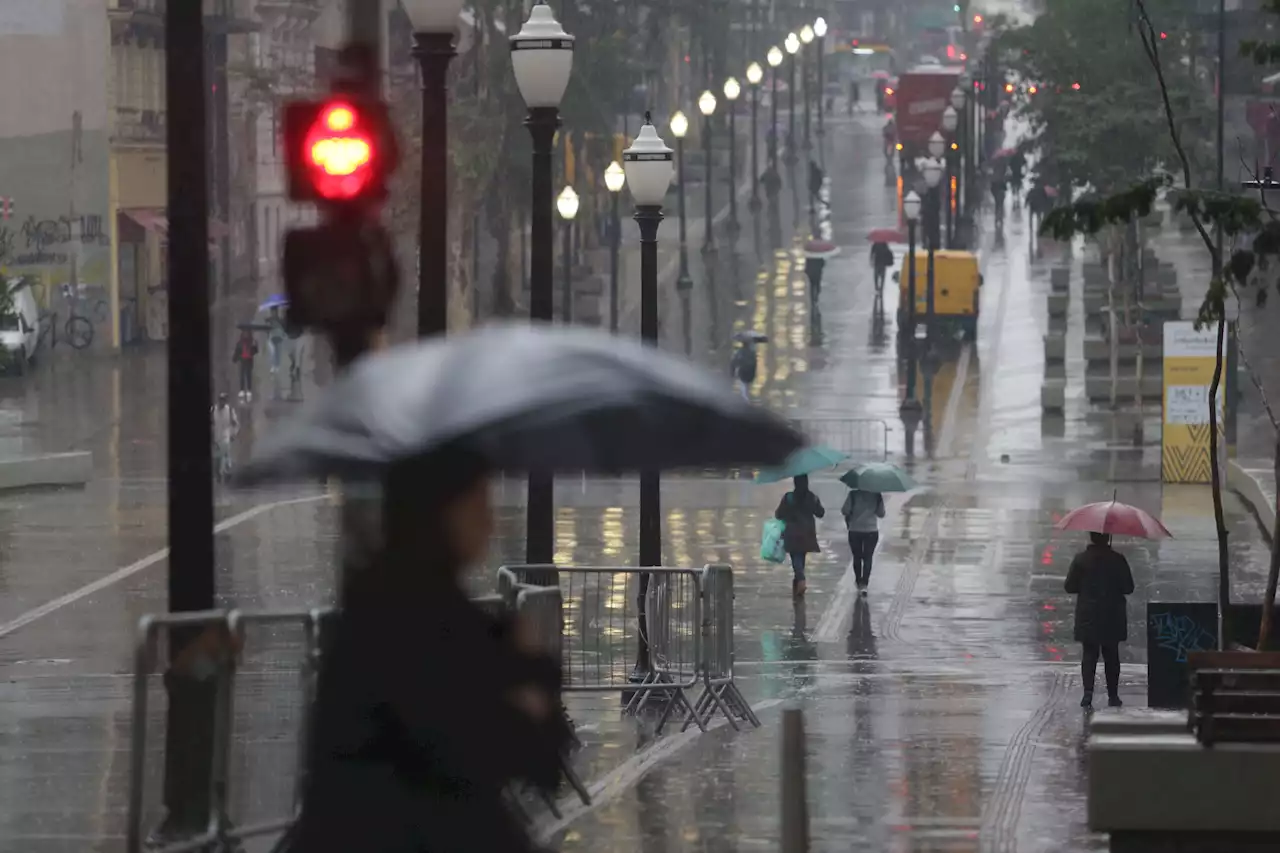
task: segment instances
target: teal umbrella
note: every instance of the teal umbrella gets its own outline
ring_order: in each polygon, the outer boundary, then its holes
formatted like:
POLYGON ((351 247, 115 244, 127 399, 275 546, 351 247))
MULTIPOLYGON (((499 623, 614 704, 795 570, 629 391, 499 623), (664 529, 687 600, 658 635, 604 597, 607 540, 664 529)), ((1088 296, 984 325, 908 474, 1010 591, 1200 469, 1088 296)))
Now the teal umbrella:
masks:
POLYGON ((832 468, 848 458, 848 454, 823 446, 809 446, 793 452, 780 467, 760 470, 754 479, 758 483, 773 483, 797 476, 809 474, 820 470, 832 468))
POLYGON ((904 492, 917 487, 916 483, 907 473, 897 466, 889 463, 870 463, 857 466, 840 477, 841 481, 852 489, 878 493, 895 492, 904 492))

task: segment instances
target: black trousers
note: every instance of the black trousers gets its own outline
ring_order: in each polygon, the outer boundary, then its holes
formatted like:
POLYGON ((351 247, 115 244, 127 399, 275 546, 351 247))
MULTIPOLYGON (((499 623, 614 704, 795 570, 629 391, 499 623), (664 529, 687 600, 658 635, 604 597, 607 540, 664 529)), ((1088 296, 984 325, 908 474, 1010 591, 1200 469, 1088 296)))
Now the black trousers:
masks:
POLYGON ((871 572, 873 555, 878 543, 879 532, 851 532, 847 535, 852 555, 856 583, 864 585, 868 583, 871 572))
POLYGON ((1120 673, 1120 663, 1118 649, 1118 644, 1105 644, 1083 643, 1082 676, 1084 690, 1091 693, 1094 691, 1097 665, 1100 655, 1104 662, 1106 683, 1108 695, 1112 696, 1118 694, 1118 684, 1120 673))

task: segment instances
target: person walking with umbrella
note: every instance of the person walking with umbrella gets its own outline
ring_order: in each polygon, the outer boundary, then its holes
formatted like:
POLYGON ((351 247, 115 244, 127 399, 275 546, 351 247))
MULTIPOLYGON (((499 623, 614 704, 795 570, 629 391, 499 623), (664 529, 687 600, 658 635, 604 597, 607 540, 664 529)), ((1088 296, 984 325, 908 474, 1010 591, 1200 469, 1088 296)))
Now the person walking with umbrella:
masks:
POLYGON ((879 540, 878 521, 886 516, 886 509, 883 494, 887 492, 902 492, 917 487, 912 478, 896 466, 886 463, 863 464, 841 476, 840 481, 851 488, 840 510, 847 526, 856 584, 862 596, 866 596, 872 567, 873 556, 879 540))
POLYGON ((872 244, 870 254, 870 260, 873 271, 875 292, 878 296, 882 294, 888 269, 892 267, 895 261, 894 253, 888 244, 883 241, 877 241, 872 244))
POLYGON ((768 336, 760 332, 751 331, 735 333, 734 338, 740 345, 733 352, 730 363, 730 369, 743 400, 750 400, 750 389, 756 378, 758 365, 758 353, 755 345, 768 341, 768 336))
POLYGON ((784 495, 775 511, 774 517, 784 522, 783 543, 792 565, 794 577, 792 587, 794 597, 804 596, 807 588, 805 570, 807 554, 820 552, 816 531, 816 520, 825 516, 825 510, 818 496, 810 490, 808 474, 801 474, 793 478, 794 488, 784 495))
POLYGON ((571 733, 557 709, 561 667, 519 621, 492 618, 468 599, 461 576, 465 567, 483 562, 494 528, 487 473, 502 470, 662 470, 700 465, 777 465, 802 444, 801 436, 778 416, 739 400, 717 377, 658 351, 594 331, 492 325, 474 332, 395 347, 366 357, 323 391, 320 399, 261 442, 239 477, 243 484, 335 476, 382 485, 382 553, 344 579, 342 609, 325 638, 301 812, 290 847, 308 853, 396 853, 473 850, 489 853, 532 853, 536 846, 507 806, 504 791, 519 779, 553 792, 571 733), (465 697, 442 694, 441 685, 466 685, 465 697))
POLYGON ((1072 559, 1064 585, 1065 591, 1077 597, 1074 621, 1074 639, 1082 644, 1082 670, 1083 694, 1080 704, 1085 709, 1092 707, 1098 657, 1104 661, 1109 707, 1119 707, 1123 704, 1118 693, 1120 671, 1119 644, 1128 639, 1127 596, 1134 592, 1135 586, 1130 567, 1125 557, 1111 547, 1111 534, 1134 535, 1146 538, 1163 538, 1171 535, 1161 523, 1140 509, 1113 501, 1090 504, 1070 512, 1056 525, 1058 529, 1090 531, 1090 544, 1072 559))

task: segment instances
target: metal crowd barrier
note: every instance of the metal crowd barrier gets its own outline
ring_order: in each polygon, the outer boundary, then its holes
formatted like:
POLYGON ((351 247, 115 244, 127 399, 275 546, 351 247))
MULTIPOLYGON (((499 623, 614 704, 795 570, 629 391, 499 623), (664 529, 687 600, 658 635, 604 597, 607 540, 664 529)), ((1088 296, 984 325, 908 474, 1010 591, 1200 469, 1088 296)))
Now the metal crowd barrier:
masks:
POLYGON ((143 617, 139 625, 135 661, 129 793, 126 834, 127 853, 172 853, 228 848, 241 840, 283 832, 295 821, 306 777, 306 747, 320 656, 320 636, 323 624, 333 611, 326 608, 255 613, 239 611, 208 611, 143 617), (303 713, 297 753, 291 815, 233 827, 230 818, 230 761, 233 739, 235 677, 248 625, 300 625, 304 636, 303 658, 299 665, 303 713), (187 646, 180 658, 169 661, 169 670, 189 673, 188 677, 214 681, 215 695, 209 821, 204 834, 162 846, 146 845, 143 824, 150 679, 159 665, 161 635, 186 628, 200 634, 187 646))
POLYGON ((868 461, 883 461, 888 456, 888 425, 884 420, 872 419, 825 418, 805 418, 792 421, 809 439, 812 444, 826 446, 849 455, 852 459, 868 461))
POLYGON ((739 718, 759 727, 760 723, 735 684, 733 670, 733 575, 731 566, 717 565, 701 569, 532 565, 504 566, 497 571, 500 591, 533 576, 541 583, 557 583, 563 595, 562 667, 566 692, 618 692, 630 696, 625 710, 634 714, 653 702, 662 702, 657 728, 660 732, 674 712, 684 712, 683 729, 696 724, 702 731, 718 709, 737 730, 739 718), (639 665, 643 648, 647 643, 649 659, 647 671, 639 665), (644 588, 645 620, 641 622, 639 604, 644 588), (702 687, 698 700, 690 702, 689 691, 702 687))

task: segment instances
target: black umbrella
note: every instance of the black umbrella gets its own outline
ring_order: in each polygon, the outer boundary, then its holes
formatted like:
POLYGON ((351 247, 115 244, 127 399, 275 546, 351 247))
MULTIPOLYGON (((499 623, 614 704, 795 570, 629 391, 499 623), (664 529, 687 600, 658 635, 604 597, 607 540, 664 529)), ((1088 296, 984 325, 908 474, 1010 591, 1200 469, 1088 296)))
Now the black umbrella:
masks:
POLYGON ((467 448, 499 470, 583 470, 608 472, 700 466, 777 465, 804 442, 786 421, 739 398, 716 377, 681 359, 619 337, 581 329, 496 325, 463 335, 400 346, 362 359, 307 409, 268 436, 238 478, 243 483, 334 475, 370 479, 380 477, 389 464, 453 446, 467 448))

